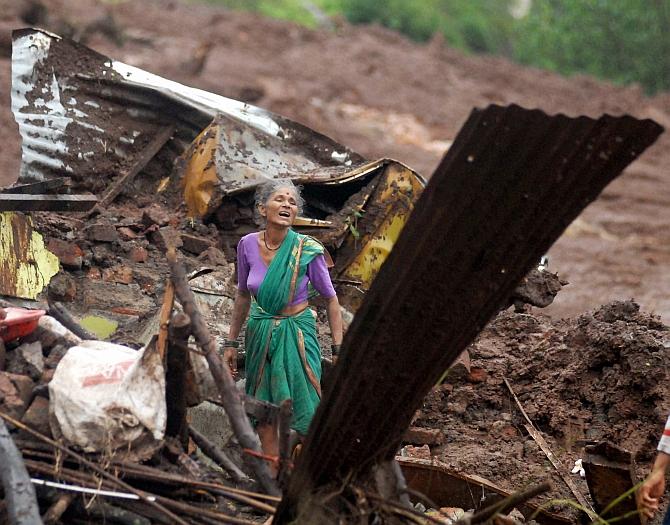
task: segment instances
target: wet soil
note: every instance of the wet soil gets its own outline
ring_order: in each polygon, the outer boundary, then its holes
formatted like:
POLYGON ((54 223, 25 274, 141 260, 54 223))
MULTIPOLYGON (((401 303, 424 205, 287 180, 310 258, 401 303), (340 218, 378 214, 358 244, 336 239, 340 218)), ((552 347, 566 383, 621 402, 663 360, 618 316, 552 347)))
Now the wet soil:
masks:
MULTIPOLYGON (((636 473, 640 480, 646 475, 670 407, 669 365, 670 329, 654 316, 640 312, 637 303, 626 301, 610 303, 574 319, 556 321, 540 313, 503 312, 486 328, 470 348, 470 372, 460 364, 450 370, 443 383, 433 390, 417 414, 413 425, 441 430, 446 443, 431 448, 431 455, 455 469, 483 476, 511 491, 551 477, 555 488, 548 498, 575 499, 543 453, 524 428, 526 422, 504 381, 508 381, 534 425, 540 430, 567 473, 572 469, 576 460, 584 457, 584 444, 606 440, 630 451, 636 463, 636 473)), ((577 475, 570 474, 583 494, 588 495, 586 483, 577 475)))

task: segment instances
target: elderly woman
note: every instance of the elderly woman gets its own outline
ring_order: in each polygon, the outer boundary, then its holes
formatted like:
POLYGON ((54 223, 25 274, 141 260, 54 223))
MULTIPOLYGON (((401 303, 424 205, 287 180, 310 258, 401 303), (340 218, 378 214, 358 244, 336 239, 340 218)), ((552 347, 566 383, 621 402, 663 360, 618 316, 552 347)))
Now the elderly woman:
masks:
MULTIPOLYGON (((291 427, 299 433, 305 435, 320 399, 321 353, 317 338, 315 315, 308 305, 308 284, 326 299, 328 316, 335 355, 342 340, 342 318, 338 300, 329 275, 322 245, 311 237, 296 233, 291 227, 302 206, 302 199, 297 189, 290 180, 274 180, 260 187, 256 194, 256 208, 265 223, 265 230, 247 235, 240 240, 237 250, 238 266, 238 286, 228 339, 225 343, 225 358, 232 370, 236 369, 237 340, 243 323, 251 307, 246 333, 246 392, 256 398, 278 404, 288 398, 292 398, 294 414, 291 427)), ((265 453, 275 457, 278 453, 278 440, 276 428, 272 425, 258 425, 257 429, 265 453)))

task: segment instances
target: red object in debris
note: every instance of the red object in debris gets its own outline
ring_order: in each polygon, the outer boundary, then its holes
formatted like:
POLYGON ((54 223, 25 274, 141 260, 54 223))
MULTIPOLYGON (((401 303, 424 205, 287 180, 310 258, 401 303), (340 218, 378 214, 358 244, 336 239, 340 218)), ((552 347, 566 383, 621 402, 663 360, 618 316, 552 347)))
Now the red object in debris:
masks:
POLYGON ((31 310, 20 308, 9 307, 5 308, 0 308, 0 337, 5 343, 32 333, 36 329, 39 319, 47 312, 44 310, 31 310))

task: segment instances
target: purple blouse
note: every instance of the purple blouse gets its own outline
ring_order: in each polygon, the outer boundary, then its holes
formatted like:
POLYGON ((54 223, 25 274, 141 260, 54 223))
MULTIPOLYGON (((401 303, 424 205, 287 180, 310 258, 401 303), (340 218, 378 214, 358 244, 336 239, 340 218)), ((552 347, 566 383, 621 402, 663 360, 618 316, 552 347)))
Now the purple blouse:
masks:
MULTIPOLYGON (((249 291, 252 295, 256 296, 259 288, 267 272, 268 268, 261 256, 258 238, 260 234, 256 232, 242 237, 238 243, 237 252, 238 290, 243 291, 249 291)), ((297 285, 294 298, 290 305, 296 305, 308 300, 308 280, 323 298, 330 299, 336 295, 323 254, 314 258, 308 265, 306 274, 297 285)))

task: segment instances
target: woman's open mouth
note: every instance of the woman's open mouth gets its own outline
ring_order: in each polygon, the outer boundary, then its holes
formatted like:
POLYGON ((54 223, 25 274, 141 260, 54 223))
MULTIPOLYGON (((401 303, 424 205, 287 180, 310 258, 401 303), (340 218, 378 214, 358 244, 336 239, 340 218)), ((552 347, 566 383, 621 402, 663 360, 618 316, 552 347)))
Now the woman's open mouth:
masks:
POLYGON ((287 218, 290 218, 291 215, 290 212, 286 211, 279 211, 278 214, 279 216, 287 218))

